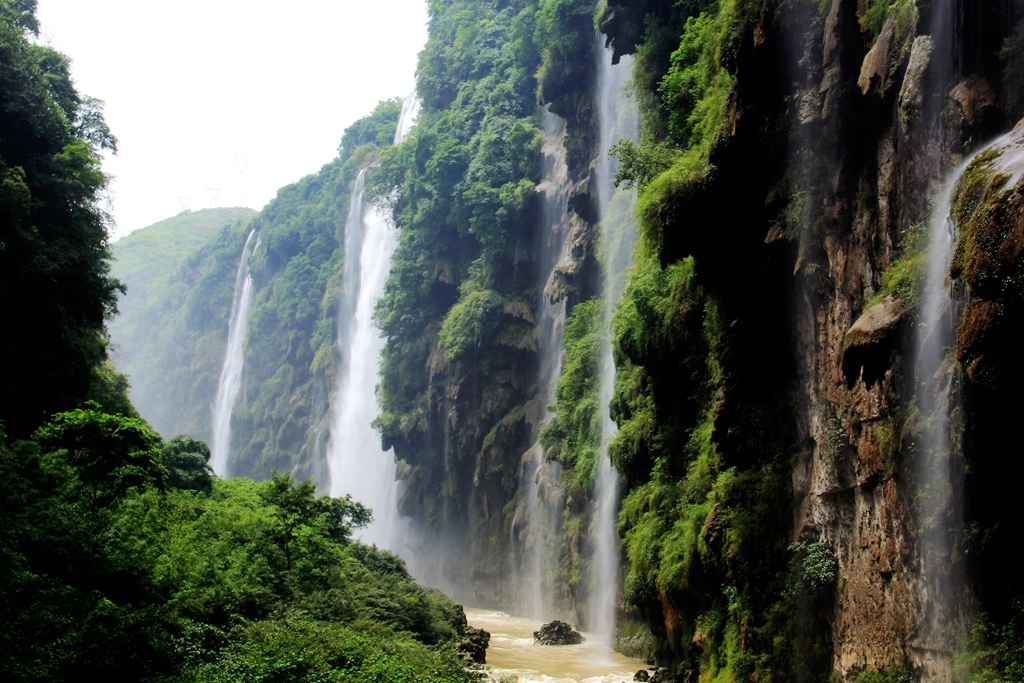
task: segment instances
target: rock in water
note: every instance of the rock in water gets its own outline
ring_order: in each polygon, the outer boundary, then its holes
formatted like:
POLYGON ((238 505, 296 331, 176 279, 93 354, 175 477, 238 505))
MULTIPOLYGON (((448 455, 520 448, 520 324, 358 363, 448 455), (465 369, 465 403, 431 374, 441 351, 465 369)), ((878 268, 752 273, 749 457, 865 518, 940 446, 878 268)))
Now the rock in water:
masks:
POLYGON ((486 664, 486 651, 488 647, 490 638, 490 633, 482 629, 476 628, 471 626, 467 626, 461 639, 459 649, 469 657, 473 663, 480 664, 486 664))
POLYGON ((576 631, 567 623, 556 620, 541 627, 540 630, 533 632, 535 644, 542 645, 571 645, 583 643, 584 639, 582 635, 576 631))

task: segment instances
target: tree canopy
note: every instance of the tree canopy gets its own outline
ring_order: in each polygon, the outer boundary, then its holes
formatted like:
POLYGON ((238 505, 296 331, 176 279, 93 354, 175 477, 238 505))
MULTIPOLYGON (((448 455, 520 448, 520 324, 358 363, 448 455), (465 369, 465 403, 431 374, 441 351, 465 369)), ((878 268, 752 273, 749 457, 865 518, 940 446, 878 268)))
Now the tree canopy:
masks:
POLYGON ((108 178, 100 168, 100 150, 116 151, 116 142, 102 118, 102 102, 78 94, 71 79, 68 57, 33 40, 38 29, 34 0, 6 0, 0 4, 0 265, 0 316, 7 330, 0 338, 0 416, 12 435, 26 436, 54 412, 72 407, 86 395, 92 382, 92 369, 105 359, 104 320, 115 311, 119 283, 109 276, 107 228, 111 220, 102 208, 108 178))

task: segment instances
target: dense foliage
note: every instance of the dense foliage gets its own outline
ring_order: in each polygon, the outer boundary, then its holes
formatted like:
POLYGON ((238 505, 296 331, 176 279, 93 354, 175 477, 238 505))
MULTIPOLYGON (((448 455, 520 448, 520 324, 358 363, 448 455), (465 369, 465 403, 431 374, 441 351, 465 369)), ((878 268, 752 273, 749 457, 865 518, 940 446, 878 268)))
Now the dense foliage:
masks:
POLYGON ((113 244, 112 274, 125 284, 126 291, 119 301, 119 313, 109 324, 113 361, 119 370, 131 378, 131 400, 159 433, 171 434, 185 432, 207 437, 209 405, 212 401, 220 368, 219 347, 225 339, 238 253, 233 249, 244 236, 242 224, 256 214, 247 208, 223 208, 187 212, 129 234, 113 244))
POLYGON ((325 465, 314 457, 320 440, 326 439, 327 398, 333 381, 337 331, 336 314, 343 261, 341 244, 352 184, 359 170, 373 162, 379 149, 391 144, 401 107, 399 100, 386 100, 344 132, 338 157, 318 172, 284 188, 258 215, 246 209, 213 209, 184 214, 133 233, 114 244, 115 272, 129 287, 121 315, 110 325, 113 342, 128 351, 115 354, 115 363, 132 379, 132 396, 145 418, 163 433, 188 433, 201 439, 211 436, 211 412, 222 364, 236 274, 242 249, 250 232, 256 229, 260 244, 248 262, 258 292, 248 320, 244 391, 234 416, 232 473, 266 478, 274 469, 302 472, 322 482, 326 479, 325 465))
POLYGON ((376 674, 395 681, 464 680, 464 661, 454 653, 464 637, 480 639, 467 627, 461 609, 440 594, 414 585, 397 556, 352 542, 351 531, 369 522, 370 511, 349 498, 315 497, 313 484, 281 475, 260 484, 244 479, 214 480, 206 465, 208 448, 186 436, 165 443, 140 419, 103 413, 94 405, 57 415, 30 439, 0 446, 3 512, 0 607, 4 623, 1 671, 7 680, 80 680, 83 676, 114 680, 217 680, 360 681, 376 674))
POLYGON ((430 5, 430 38, 420 58, 417 87, 424 104, 412 139, 382 152, 380 169, 373 178, 375 195, 390 206, 402 236, 376 317, 387 339, 381 372, 382 415, 377 422, 385 447, 395 446, 396 456, 409 466, 401 509, 456 544, 467 543, 467 533, 476 537, 471 563, 459 552, 448 553, 451 576, 463 575, 471 567, 489 580, 505 572, 507 534, 502 509, 515 492, 519 455, 527 449, 530 430, 522 408, 536 390, 535 309, 540 298, 535 235, 541 140, 535 76, 541 57, 535 45, 543 23, 536 3, 520 1, 500 5, 464 0, 430 5))
POLYGON ((93 379, 93 368, 105 359, 104 320, 115 311, 118 282, 109 276, 107 227, 109 219, 102 208, 107 179, 100 167, 100 150, 116 150, 116 142, 102 118, 102 102, 78 94, 71 80, 67 57, 36 40, 35 0, 3 0, 0 4, 0 314, 6 329, 0 341, 0 417, 11 435, 26 436, 55 411, 70 408, 87 394, 93 379))
POLYGON ((787 346, 785 329, 769 316, 784 302, 759 257, 751 255, 764 238, 731 228, 762 223, 761 187, 727 164, 742 153, 773 161, 762 145, 771 143, 772 119, 766 115, 765 137, 745 141, 730 130, 729 108, 749 51, 755 2, 632 3, 626 13, 604 11, 602 28, 617 51, 634 54, 634 77, 642 113, 641 143, 620 142, 614 150, 621 163, 616 181, 637 186, 640 238, 625 291, 612 322, 618 376, 611 411, 620 428, 608 450, 626 485, 618 526, 628 560, 623 594, 655 632, 657 657, 702 680, 770 680, 797 675, 791 669, 790 614, 798 609, 785 532, 789 511, 786 402, 785 363, 769 369, 751 357, 787 346))
MULTIPOLYGON (((488 636, 467 626, 462 609, 440 593, 415 585, 398 557, 352 540, 353 531, 369 524, 372 512, 350 498, 316 497, 314 483, 278 474, 259 484, 248 479, 216 480, 208 466, 209 448, 187 434, 164 442, 127 400, 128 380, 106 362, 105 317, 113 311, 118 283, 109 277, 106 219, 98 205, 106 180, 99 167, 98 150, 114 146, 95 101, 80 98, 71 84, 66 57, 37 43, 33 0, 0 0, 0 271, 4 317, 17 323, 4 332, 0 453, 0 677, 14 681, 110 680, 115 681, 469 681, 468 662, 482 662, 488 636)), ((200 364, 218 365, 221 344, 208 342, 219 324, 246 230, 239 222, 248 212, 232 211, 180 217, 126 241, 124 271, 142 290, 124 334, 148 335, 139 374, 175 367, 180 358, 161 358, 153 346, 182 343, 179 353, 194 352, 200 364), (132 252, 133 246, 156 241, 164 248, 144 255, 132 252)), ((322 298, 333 266, 339 211, 356 170, 393 136, 399 103, 386 102, 347 136, 338 162, 287 191, 259 218, 265 243, 257 273, 270 281, 261 303, 271 301, 283 324, 260 331, 294 338, 305 332, 319 345, 332 343, 330 325, 313 335, 317 315, 294 311, 322 298)), ((195 390, 186 381, 164 385, 195 390)))

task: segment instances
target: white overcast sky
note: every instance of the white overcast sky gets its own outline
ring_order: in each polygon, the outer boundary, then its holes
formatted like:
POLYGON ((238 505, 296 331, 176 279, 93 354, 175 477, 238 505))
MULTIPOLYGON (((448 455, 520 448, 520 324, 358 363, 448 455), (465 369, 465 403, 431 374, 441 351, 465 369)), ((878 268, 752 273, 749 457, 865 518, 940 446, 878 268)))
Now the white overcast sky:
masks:
POLYGON ((106 119, 119 142, 118 156, 107 158, 103 168, 114 177, 112 197, 117 237, 180 212, 188 196, 193 210, 213 205, 208 188, 220 188, 216 205, 263 207, 281 187, 312 173, 334 157, 343 130, 382 99, 409 94, 413 88, 416 57, 426 41, 426 0, 97 0, 37 0, 42 39, 72 58, 72 74, 79 92, 106 101, 106 119))

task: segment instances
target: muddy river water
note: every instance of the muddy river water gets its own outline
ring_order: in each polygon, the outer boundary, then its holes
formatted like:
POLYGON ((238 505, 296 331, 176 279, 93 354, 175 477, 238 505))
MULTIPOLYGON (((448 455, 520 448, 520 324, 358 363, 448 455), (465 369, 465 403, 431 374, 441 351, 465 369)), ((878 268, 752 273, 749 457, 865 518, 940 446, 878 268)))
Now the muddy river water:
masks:
POLYGON ((533 633, 543 625, 540 621, 515 617, 496 611, 466 608, 465 612, 471 625, 489 631, 491 638, 487 653, 488 675, 492 681, 506 681, 558 683, 620 683, 632 680, 638 670, 646 667, 642 662, 619 654, 603 643, 599 636, 583 633, 586 640, 582 645, 544 646, 534 644, 533 633))

